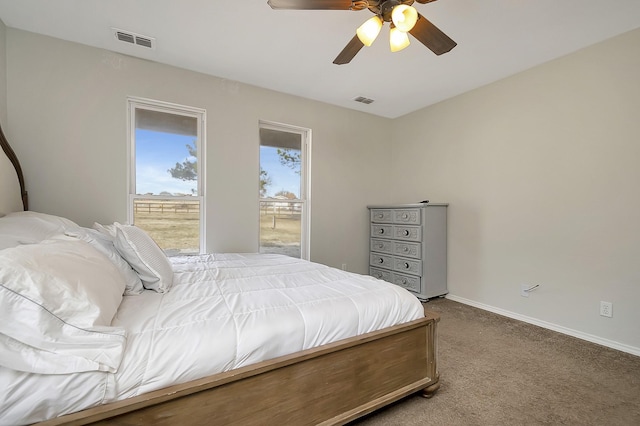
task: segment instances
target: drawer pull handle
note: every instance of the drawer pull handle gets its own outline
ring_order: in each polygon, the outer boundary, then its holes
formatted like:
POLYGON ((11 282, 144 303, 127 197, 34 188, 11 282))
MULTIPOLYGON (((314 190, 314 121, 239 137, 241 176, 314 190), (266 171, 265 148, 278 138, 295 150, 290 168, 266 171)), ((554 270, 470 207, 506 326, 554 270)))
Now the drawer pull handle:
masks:
POLYGON ((406 261, 404 264, 405 269, 409 269, 410 267, 410 263, 409 265, 406 261))
POLYGON ((403 249, 403 251, 406 252, 404 253, 409 252, 409 248, 405 246, 403 249))
POLYGON ((407 280, 406 279, 402 279, 401 283, 404 285, 408 284, 407 283, 407 280))
POLYGON ((379 229, 378 233, 380 234, 384 234, 384 229, 382 228, 380 229, 379 229))
POLYGON ((381 213, 379 213, 378 216, 378 218, 382 218, 385 216, 381 213))
POLYGON ((403 219, 408 219, 408 217, 409 217, 407 213, 404 213, 402 216, 403 219))
POLYGON ((381 249, 385 246, 383 244, 379 244, 378 243, 377 248, 381 249))
POLYGON ((380 279, 382 278, 382 274, 381 273, 377 273, 376 276, 379 280, 380 279))
POLYGON ((384 264, 384 259, 383 258, 379 258, 378 261, 378 263, 382 264, 383 262, 384 264))
POLYGON ((403 233, 404 233, 405 236, 409 236, 410 234, 409 230, 405 229, 403 233))

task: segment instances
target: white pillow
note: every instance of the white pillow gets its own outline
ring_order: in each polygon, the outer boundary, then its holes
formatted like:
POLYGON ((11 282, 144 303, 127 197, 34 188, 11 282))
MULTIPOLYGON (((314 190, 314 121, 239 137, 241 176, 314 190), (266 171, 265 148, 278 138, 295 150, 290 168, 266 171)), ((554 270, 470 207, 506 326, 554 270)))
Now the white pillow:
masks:
POLYGON ((103 225, 99 223, 95 222, 94 221, 93 228, 93 229, 98 231, 102 234, 106 236, 110 236, 114 240, 116 236, 116 231, 115 224, 107 225, 103 225))
POLYGON ((20 211, 18 212, 12 212, 5 215, 2 219, 11 219, 19 223, 18 221, 39 221, 42 225, 52 229, 62 230, 76 228, 79 226, 74 222, 66 218, 49 214, 32 211, 20 211))
POLYGON ((142 293, 144 290, 141 280, 137 273, 132 268, 121 256, 115 247, 114 243, 112 238, 94 229, 90 229, 82 227, 72 231, 67 231, 65 235, 77 238, 88 243, 110 259, 122 274, 126 285, 124 295, 133 295, 142 293))
POLYGON ((49 374, 96 370, 115 372, 119 366, 125 342, 125 333, 123 329, 109 327, 122 299, 125 285, 120 272, 107 257, 85 242, 74 238, 61 237, 36 244, 24 245, 0 251, 0 347, 3 355, 0 359, 0 365, 22 371, 49 374))
POLYGON ((22 244, 34 244, 49 238, 55 235, 63 233, 68 230, 73 230, 79 228, 79 225, 68 219, 62 217, 31 211, 24 211, 22 212, 12 212, 0 218, 0 249, 12 247, 22 244))
POLYGON ((170 263, 163 251, 149 235, 142 229, 133 225, 123 225, 118 222, 114 223, 116 231, 116 237, 113 244, 121 255, 139 275, 145 288, 163 293, 169 289, 173 282, 173 271, 170 263))

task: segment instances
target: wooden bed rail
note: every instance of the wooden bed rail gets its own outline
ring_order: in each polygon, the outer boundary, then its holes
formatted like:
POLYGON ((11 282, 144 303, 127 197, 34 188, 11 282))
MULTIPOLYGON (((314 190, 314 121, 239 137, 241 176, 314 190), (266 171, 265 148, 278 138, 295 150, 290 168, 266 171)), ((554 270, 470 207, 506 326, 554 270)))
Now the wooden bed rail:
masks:
POLYGON ((40 425, 78 425, 91 423, 108 425, 173 425, 180 424, 199 425, 261 425, 266 423, 288 425, 330 425, 343 424, 411 394, 422 391, 427 397, 437 390, 439 383, 437 367, 437 331, 438 315, 428 312, 424 318, 407 323, 223 373, 156 391, 125 400, 96 407, 45 422, 40 425))

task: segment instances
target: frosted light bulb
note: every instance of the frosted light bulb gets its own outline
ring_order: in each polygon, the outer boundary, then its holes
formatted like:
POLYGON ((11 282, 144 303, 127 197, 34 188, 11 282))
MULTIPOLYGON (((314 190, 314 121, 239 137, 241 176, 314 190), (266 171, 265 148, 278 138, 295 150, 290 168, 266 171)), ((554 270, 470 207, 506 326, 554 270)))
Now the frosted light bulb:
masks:
POLYGON ((392 21, 396 27, 401 31, 406 32, 410 31, 415 25, 418 18, 418 14, 416 9, 410 6, 403 4, 394 7, 392 11, 392 21))
POLYGON ((361 42, 366 46, 371 46, 371 45, 378 35, 382 27, 382 21, 379 16, 374 16, 363 23, 356 31, 356 33, 361 42))
POLYGON ((392 27, 390 31, 390 48, 392 52, 396 52, 401 50, 409 46, 410 42, 409 38, 406 32, 401 31, 398 28, 392 27))

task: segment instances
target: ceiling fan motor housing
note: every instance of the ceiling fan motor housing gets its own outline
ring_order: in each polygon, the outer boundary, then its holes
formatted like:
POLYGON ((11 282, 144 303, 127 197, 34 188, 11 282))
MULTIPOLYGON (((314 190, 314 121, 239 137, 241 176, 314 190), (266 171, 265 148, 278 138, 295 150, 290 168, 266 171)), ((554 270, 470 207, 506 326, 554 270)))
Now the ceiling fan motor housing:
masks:
POLYGON ((373 13, 381 17, 382 20, 386 22, 392 22, 392 12, 393 8, 401 4, 409 6, 413 4, 415 0, 386 0, 380 1, 372 0, 367 2, 369 3, 368 9, 373 13))

